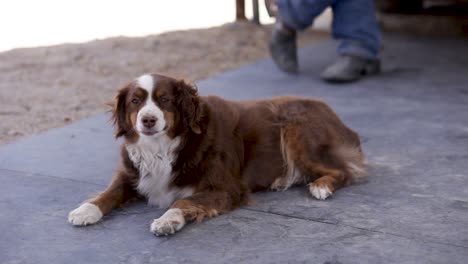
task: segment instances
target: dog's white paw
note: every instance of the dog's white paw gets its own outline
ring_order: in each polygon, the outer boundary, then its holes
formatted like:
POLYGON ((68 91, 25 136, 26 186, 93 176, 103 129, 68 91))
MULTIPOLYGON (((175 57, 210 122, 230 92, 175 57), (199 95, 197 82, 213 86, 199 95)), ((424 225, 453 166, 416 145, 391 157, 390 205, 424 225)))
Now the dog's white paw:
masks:
POLYGON ((332 193, 332 191, 326 186, 320 186, 316 184, 312 183, 309 186, 309 190, 313 197, 320 200, 324 200, 329 197, 332 193))
POLYGON ((69 223, 76 226, 81 226, 86 225, 93 224, 99 221, 103 216, 103 215, 100 209, 95 205, 91 203, 85 203, 80 206, 74 210, 69 213, 68 218, 69 223))
POLYGON ((154 220, 151 225, 150 229, 152 233, 153 233, 157 236, 163 235, 167 236, 168 235, 173 234, 183 228, 185 224, 185 220, 183 214, 181 210, 176 208, 172 208, 167 211, 159 218, 154 220))

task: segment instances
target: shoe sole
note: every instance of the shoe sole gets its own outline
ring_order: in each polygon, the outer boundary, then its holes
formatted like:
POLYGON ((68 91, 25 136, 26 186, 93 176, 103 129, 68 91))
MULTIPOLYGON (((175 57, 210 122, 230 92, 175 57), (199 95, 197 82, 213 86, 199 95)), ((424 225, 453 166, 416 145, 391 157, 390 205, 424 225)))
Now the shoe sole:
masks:
POLYGON ((358 76, 346 79, 347 78, 330 78, 322 77, 323 80, 330 83, 348 83, 360 80, 365 77, 373 75, 379 74, 381 69, 380 66, 380 62, 379 62, 375 64, 369 64, 364 67, 358 76))

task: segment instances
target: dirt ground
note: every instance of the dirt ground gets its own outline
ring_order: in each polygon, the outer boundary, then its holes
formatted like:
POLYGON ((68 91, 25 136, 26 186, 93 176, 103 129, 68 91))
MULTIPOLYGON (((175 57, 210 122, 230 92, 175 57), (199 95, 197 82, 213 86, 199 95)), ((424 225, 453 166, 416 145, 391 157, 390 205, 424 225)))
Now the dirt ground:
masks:
MULTIPOLYGON (((268 56, 268 41, 272 26, 259 26, 246 22, 241 22, 205 29, 171 32, 137 38, 119 37, 94 41, 81 44, 68 44, 46 47, 19 49, 0 53, 0 144, 5 143, 52 128, 63 126, 69 123, 110 109, 104 104, 111 100, 116 90, 135 77, 148 72, 159 72, 193 81, 202 79, 268 56)), ((326 33, 308 31, 299 36, 300 45, 313 43, 328 37, 326 33)))

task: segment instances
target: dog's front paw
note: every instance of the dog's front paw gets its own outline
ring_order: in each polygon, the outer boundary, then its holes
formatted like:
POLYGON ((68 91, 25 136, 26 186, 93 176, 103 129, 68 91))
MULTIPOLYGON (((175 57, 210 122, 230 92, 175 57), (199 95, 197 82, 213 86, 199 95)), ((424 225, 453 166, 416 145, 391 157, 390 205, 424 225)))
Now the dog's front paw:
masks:
POLYGON ((163 235, 167 236, 168 235, 173 234, 181 229, 185 224, 185 220, 181 210, 176 208, 172 208, 167 211, 159 218, 154 220, 151 225, 150 229, 152 233, 153 233, 157 236, 163 235))
POLYGON ((91 203, 85 203, 80 206, 74 210, 69 213, 68 218, 69 223, 76 226, 81 226, 93 224, 99 221, 103 216, 103 215, 99 207, 91 203))
POLYGON ((309 184, 309 190, 312 195, 313 196, 317 199, 321 200, 325 200, 327 198, 333 193, 329 186, 328 186, 325 184, 321 184, 317 182, 312 182, 314 183, 309 184))

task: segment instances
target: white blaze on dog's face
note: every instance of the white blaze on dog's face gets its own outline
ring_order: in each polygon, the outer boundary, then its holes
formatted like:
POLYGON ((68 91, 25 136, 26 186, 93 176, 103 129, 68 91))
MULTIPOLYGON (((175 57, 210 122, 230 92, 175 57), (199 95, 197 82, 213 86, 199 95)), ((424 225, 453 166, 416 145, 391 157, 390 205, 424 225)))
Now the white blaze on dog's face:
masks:
MULTIPOLYGON (((164 114, 161 108, 156 104, 155 95, 154 90, 157 79, 150 75, 143 75, 136 80, 138 88, 142 89, 146 91, 146 98, 142 98, 135 96, 131 102, 135 104, 142 104, 142 106, 139 110, 137 114, 136 121, 136 128, 137 132, 141 135, 148 136, 152 136, 161 132, 165 131, 167 129, 167 125, 164 114)), ((158 101, 164 101, 168 100, 167 98, 163 98, 158 101)))
POLYGON ((130 142, 136 142, 140 137, 144 137, 148 138, 157 137, 164 134, 172 138, 189 130, 199 134, 200 130, 197 123, 200 115, 198 104, 198 95, 196 90, 192 85, 188 84, 183 81, 155 74, 150 75, 148 74, 139 77, 127 85, 123 88, 119 90, 114 102, 113 117, 116 129, 116 137, 124 136, 130 142))
POLYGON ((141 76, 118 92, 116 107, 114 111, 114 119, 116 120, 118 131, 117 136, 124 133, 128 138, 136 140, 139 137, 158 137, 159 135, 166 134, 174 128, 175 121, 174 88, 177 81, 173 79, 161 77, 157 75, 151 75, 147 74, 141 76))

